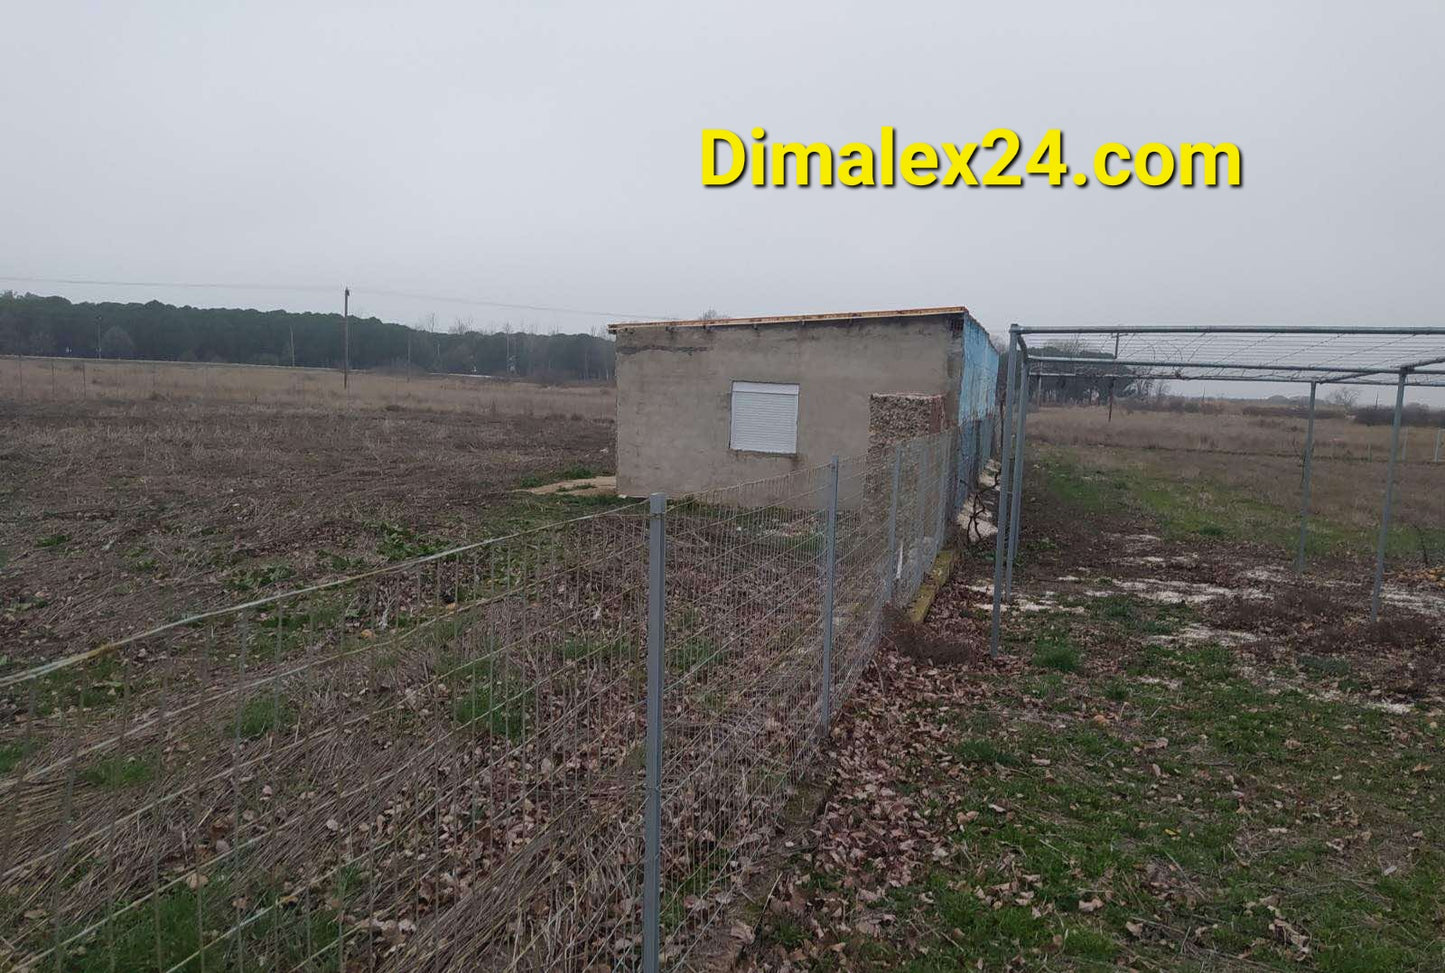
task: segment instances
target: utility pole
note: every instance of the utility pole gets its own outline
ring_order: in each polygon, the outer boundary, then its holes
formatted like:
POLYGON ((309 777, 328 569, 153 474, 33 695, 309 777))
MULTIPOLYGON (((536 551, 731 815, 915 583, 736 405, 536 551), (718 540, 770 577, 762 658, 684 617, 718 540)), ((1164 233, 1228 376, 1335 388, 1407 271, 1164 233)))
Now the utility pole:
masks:
POLYGON ((344 292, 343 315, 343 384, 345 389, 349 389, 349 287, 345 287, 344 292))
POLYGON ((291 365, 294 369, 296 365, 296 359, 294 337, 294 324, 289 324, 290 356, 291 365))

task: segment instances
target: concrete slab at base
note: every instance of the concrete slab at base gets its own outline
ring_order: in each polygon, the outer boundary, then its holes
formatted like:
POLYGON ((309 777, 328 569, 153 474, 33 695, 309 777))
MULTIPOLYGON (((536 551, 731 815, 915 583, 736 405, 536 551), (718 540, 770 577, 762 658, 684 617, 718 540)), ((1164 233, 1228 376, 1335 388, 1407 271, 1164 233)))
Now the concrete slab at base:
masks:
POLYGON ((956 561, 956 551, 950 547, 945 547, 937 556, 933 565, 925 578, 915 599, 908 612, 908 620, 916 625, 923 621, 942 586, 949 580, 956 561))
POLYGON ((592 496, 616 493, 617 478, 614 474, 564 481, 526 489, 520 492, 542 495, 561 493, 578 496, 592 496))

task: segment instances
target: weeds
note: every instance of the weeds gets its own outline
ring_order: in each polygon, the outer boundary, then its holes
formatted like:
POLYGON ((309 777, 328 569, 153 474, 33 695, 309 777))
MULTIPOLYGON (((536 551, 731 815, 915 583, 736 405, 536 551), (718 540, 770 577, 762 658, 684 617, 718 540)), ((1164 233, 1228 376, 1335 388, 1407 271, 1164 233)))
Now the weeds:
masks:
POLYGON ((1080 651, 1067 632, 1053 627, 1038 635, 1034 642, 1033 653, 1033 662, 1036 667, 1067 673, 1077 672, 1080 666, 1080 651))
POLYGON ((249 700, 240 707, 233 728, 240 738, 250 741, 288 729, 296 723, 297 715, 284 699, 268 695, 249 700))
POLYGON ((149 783, 157 774, 157 762, 153 756, 127 757, 117 755, 96 760, 80 771, 78 777, 85 782, 94 786, 112 789, 129 787, 149 783))

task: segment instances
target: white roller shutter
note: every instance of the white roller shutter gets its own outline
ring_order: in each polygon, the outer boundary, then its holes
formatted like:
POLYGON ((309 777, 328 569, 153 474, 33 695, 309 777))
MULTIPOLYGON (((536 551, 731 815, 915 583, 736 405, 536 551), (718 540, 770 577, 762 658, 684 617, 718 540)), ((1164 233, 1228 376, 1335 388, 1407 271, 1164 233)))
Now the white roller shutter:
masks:
POLYGON ((796 454, 799 385, 735 381, 732 385, 730 445, 732 449, 784 454, 796 454))

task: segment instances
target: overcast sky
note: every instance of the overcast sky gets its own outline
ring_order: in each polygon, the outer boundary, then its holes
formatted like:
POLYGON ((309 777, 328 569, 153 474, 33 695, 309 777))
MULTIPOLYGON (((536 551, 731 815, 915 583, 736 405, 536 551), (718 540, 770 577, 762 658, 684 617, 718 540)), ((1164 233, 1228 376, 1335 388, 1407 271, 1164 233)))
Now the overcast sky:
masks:
POLYGON ((424 318, 582 331, 610 317, 508 310, 378 295, 385 290, 650 316, 693 316, 710 307, 732 315, 965 304, 995 333, 1014 321, 1036 324, 1176 322, 1441 323, 1445 185, 1442 179, 1445 3, 1072 3, 578 4, 241 2, 9 3, 1 32, 0 275, 308 287, 324 290, 185 289, 15 283, 8 286, 66 297, 337 310, 344 283, 358 289, 352 308, 409 323, 424 318), (703 189, 700 180, 700 129, 758 126, 778 140, 877 143, 880 125, 896 125, 901 141, 975 142, 994 126, 1017 130, 1029 150, 1047 128, 1061 127, 1071 168, 1087 167, 1099 142, 1235 141, 1245 154, 1242 189, 1050 187, 1031 177, 1024 189, 703 189))

